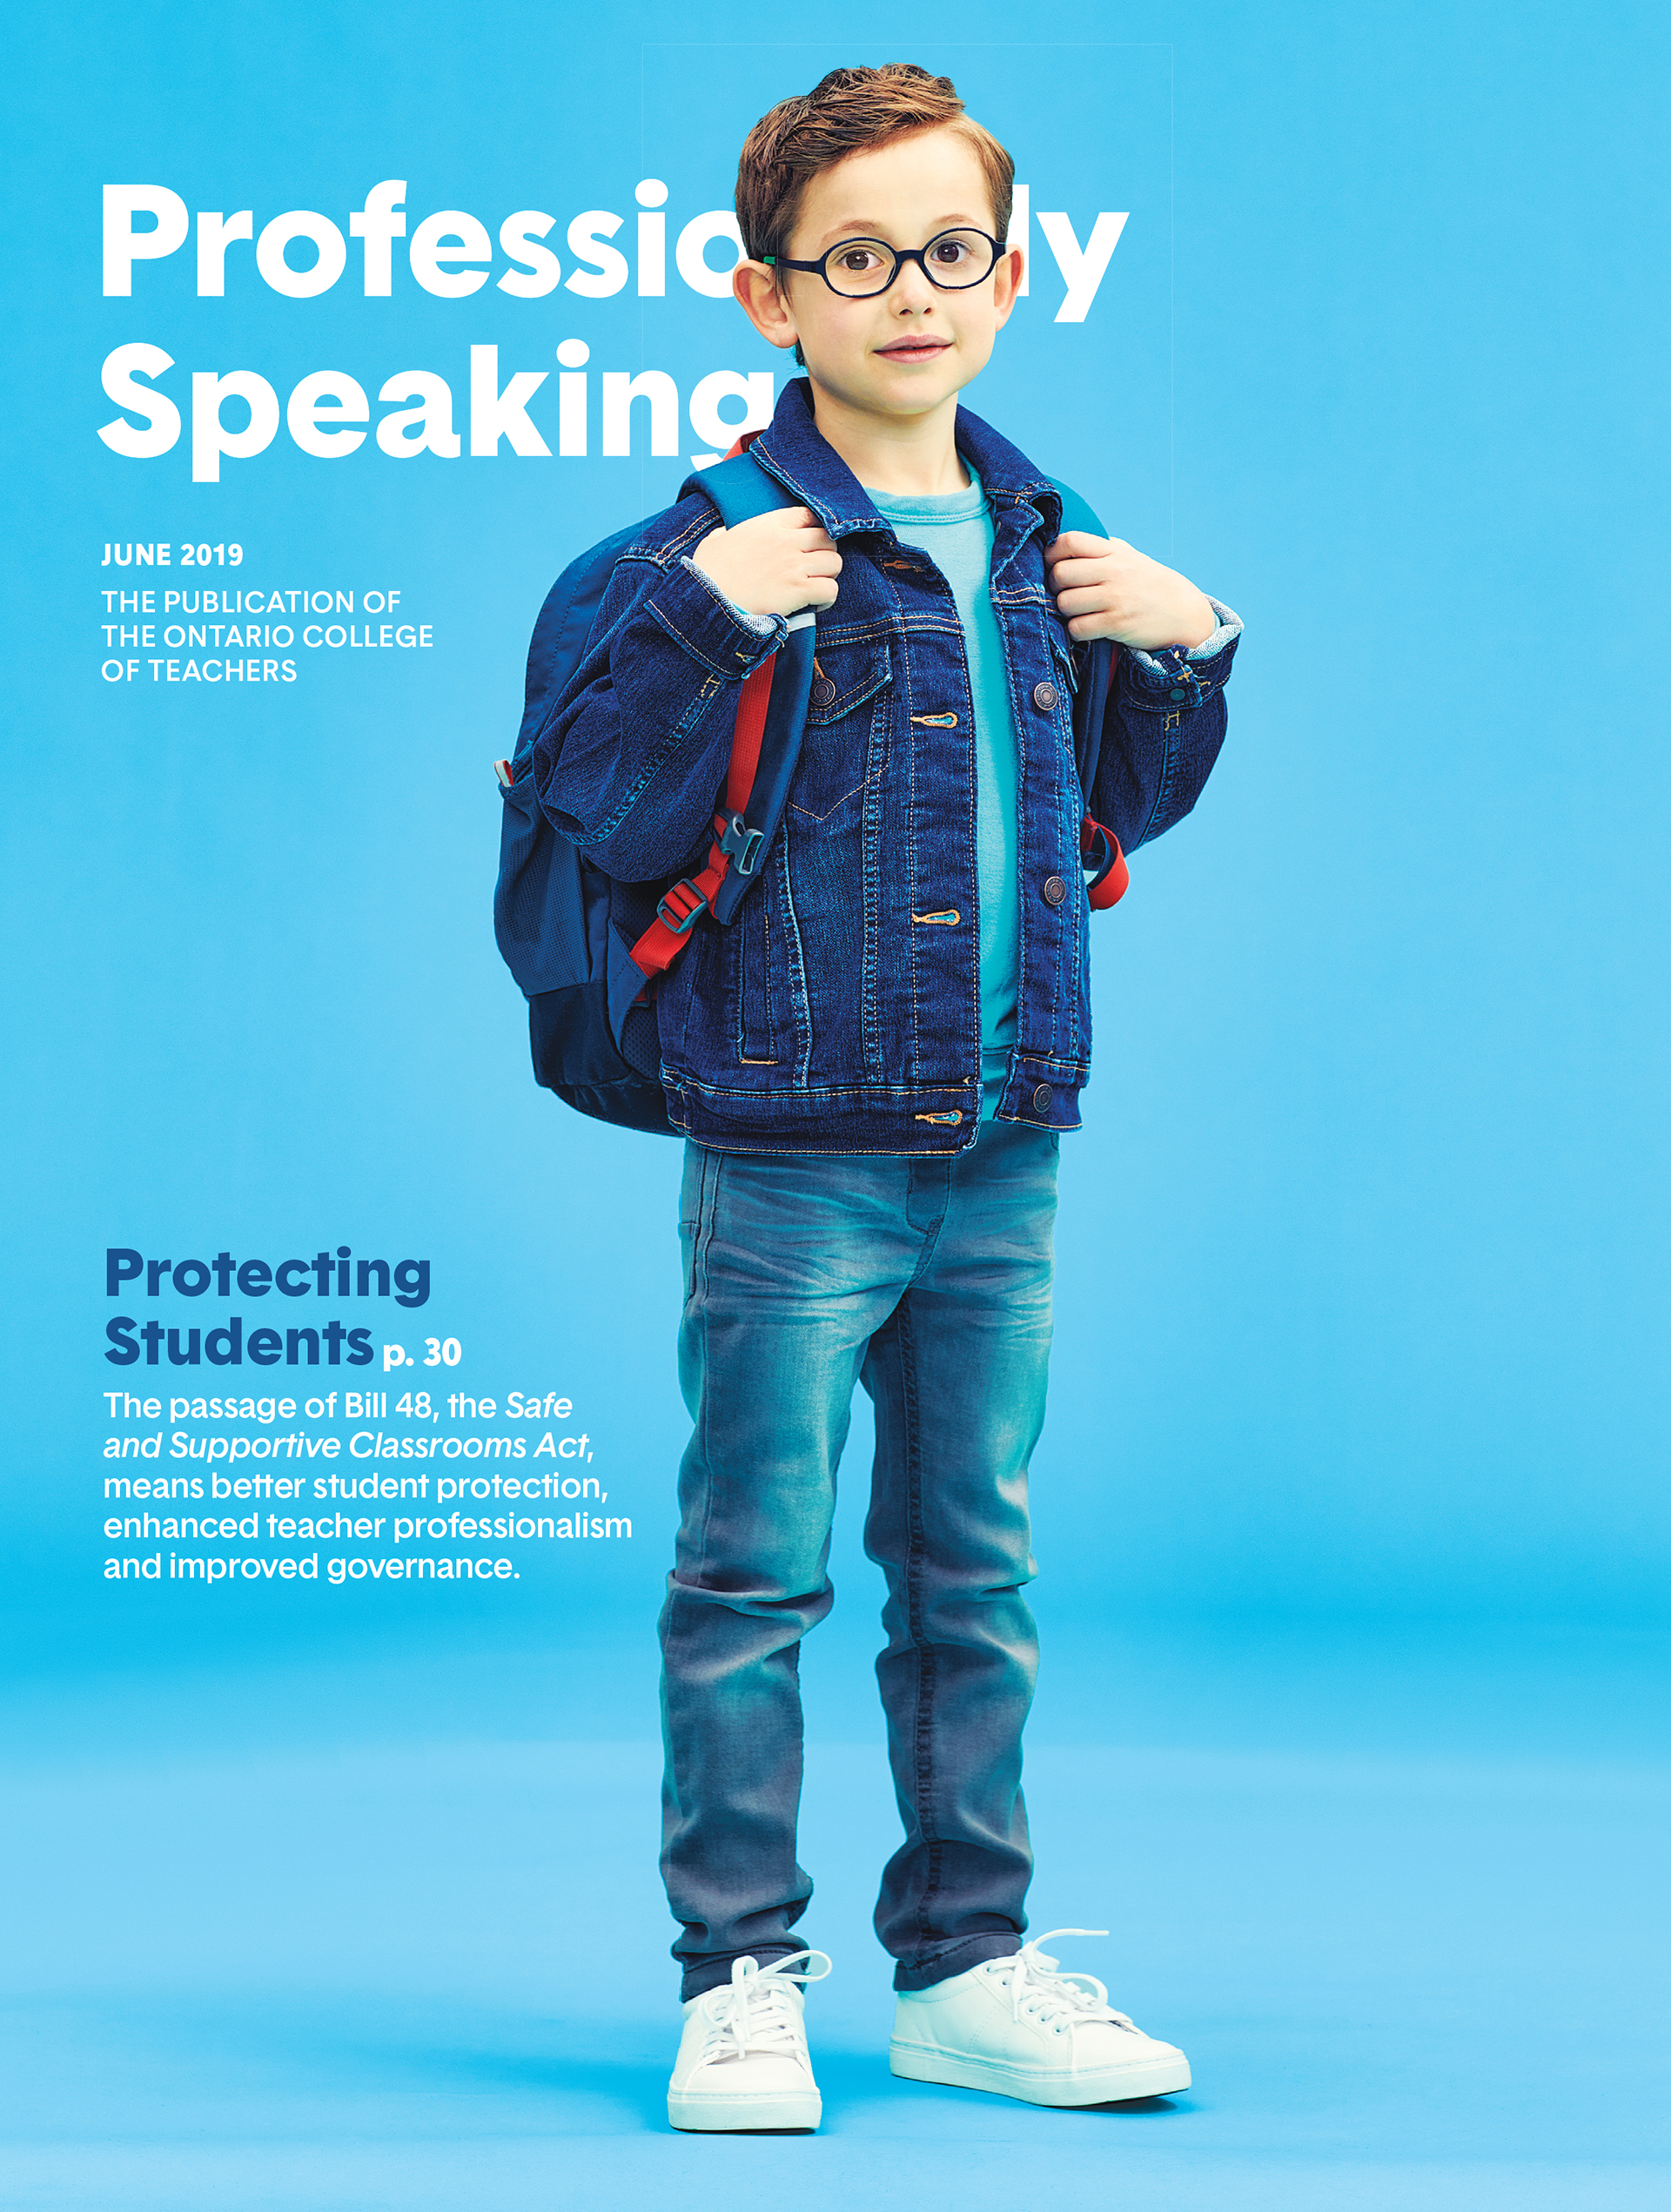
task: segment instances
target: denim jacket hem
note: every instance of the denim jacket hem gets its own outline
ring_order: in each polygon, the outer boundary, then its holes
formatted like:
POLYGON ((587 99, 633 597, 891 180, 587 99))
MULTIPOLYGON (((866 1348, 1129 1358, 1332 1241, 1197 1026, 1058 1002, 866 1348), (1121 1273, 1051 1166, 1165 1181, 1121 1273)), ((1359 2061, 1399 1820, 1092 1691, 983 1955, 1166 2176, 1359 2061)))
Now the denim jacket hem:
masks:
MULTIPOLYGON (((817 1086, 773 1093, 766 1100, 748 1086, 700 1081, 664 1066, 661 1072, 674 1124, 696 1142, 742 1152, 848 1151, 903 1155, 942 1155, 967 1150, 977 1142, 984 1093, 980 1085, 881 1083, 852 1086, 817 1086), (827 1146, 800 1141, 800 1132, 814 1126, 830 1139, 827 1146)), ((1077 1099, 1091 1073, 1088 1064, 1017 1051, 1010 1054, 1011 1064, 996 1118, 1061 1134, 1082 1126, 1077 1099)))

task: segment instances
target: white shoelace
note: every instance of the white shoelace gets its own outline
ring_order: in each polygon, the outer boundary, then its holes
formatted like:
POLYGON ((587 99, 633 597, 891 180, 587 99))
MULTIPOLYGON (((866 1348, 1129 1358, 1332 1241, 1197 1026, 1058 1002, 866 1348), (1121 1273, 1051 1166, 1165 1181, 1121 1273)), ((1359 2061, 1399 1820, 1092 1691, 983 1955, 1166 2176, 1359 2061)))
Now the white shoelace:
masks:
POLYGON ((752 1956, 734 1960, 730 1982, 708 1992, 701 2000, 701 2012, 708 2027, 697 2065, 703 2066, 745 2057, 752 2051, 798 2058, 805 2050, 802 2017, 789 1985, 822 1980, 831 1972, 832 1960, 821 1951, 805 1950, 782 1957, 763 1970, 752 1956))
POLYGON ((990 1978, 1010 1991, 1015 2020, 1030 2019, 1040 2027, 1054 2030, 1093 2023, 1110 2024, 1137 2032, 1130 2017, 1109 2007, 1105 1985, 1091 1974, 1063 1972, 1055 1959, 1042 1955, 1040 1946, 1064 1936, 1101 1936, 1109 1932, 1061 1927, 1028 1941, 1016 1954, 990 1962, 984 1970, 990 1978))

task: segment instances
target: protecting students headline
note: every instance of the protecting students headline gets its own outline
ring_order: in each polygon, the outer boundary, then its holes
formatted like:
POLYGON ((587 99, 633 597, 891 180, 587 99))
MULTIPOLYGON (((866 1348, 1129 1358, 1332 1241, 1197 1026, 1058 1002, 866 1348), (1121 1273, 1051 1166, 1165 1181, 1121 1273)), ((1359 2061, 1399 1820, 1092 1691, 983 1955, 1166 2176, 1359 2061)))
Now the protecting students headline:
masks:
MULTIPOLYGON (((314 210, 289 209, 256 226, 254 210, 191 212, 179 194, 162 184, 104 186, 103 288, 106 298, 133 298, 136 266, 182 254, 195 229, 197 297, 221 299, 261 284, 285 299, 307 300, 331 291, 347 274, 351 240, 357 241, 364 297, 390 299, 406 280, 439 299, 469 299, 490 282, 513 299, 541 299, 560 291, 580 300, 605 299, 634 286, 639 299, 665 298, 668 282, 668 189, 657 178, 640 181, 631 255, 618 244, 626 219, 606 208, 575 212, 564 232, 568 266, 547 243, 560 219, 534 208, 504 216, 494 245, 482 220, 458 208, 427 213, 408 230, 405 179, 374 184, 346 226, 314 210)), ((344 370, 323 367, 300 378, 282 403, 275 386, 252 367, 195 367, 179 375, 174 354, 158 344, 138 339, 114 346, 102 363, 103 390, 122 412, 97 433, 121 457, 155 461, 176 449, 188 413, 191 481, 218 483, 224 461, 246 461, 271 447, 281 423, 299 451, 322 461, 345 460, 365 444, 373 415, 366 386, 344 370)), ((531 413, 549 370, 501 367, 497 344, 470 343, 461 390, 433 367, 396 367, 378 382, 374 448, 397 461, 421 455, 483 458, 584 458, 592 452, 593 380, 587 342, 570 335, 554 347, 559 370, 554 424, 548 393, 531 413)), ((1086 319, 1127 221, 1126 213, 1097 212, 1082 242, 1068 212, 1030 211, 1028 186, 1017 185, 1009 241, 1030 272, 1032 227, 1037 225, 1064 287, 1054 321, 1071 325, 1086 319)), ((599 454, 630 458, 635 430, 647 422, 651 457, 677 457, 681 451, 681 392, 667 371, 603 369, 596 375, 599 454)), ((697 380, 684 400, 698 467, 718 459, 741 431, 768 421, 775 396, 773 373, 717 368, 697 380)), ((742 240, 730 210, 703 210, 676 226, 672 238, 673 270, 679 283, 703 298, 728 299, 742 240), (731 257, 723 269, 708 258, 715 246, 731 257)))

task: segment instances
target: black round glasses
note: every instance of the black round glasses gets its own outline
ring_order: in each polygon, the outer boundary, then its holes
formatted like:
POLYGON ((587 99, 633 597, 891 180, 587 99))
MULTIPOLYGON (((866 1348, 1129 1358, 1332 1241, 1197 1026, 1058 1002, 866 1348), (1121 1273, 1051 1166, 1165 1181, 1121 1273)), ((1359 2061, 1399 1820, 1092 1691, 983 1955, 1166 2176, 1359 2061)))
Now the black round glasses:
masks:
POLYGON ((833 292, 848 298, 872 297, 889 290, 906 262, 916 262, 931 284, 942 290, 963 290, 979 285, 990 275, 1003 249, 999 240, 974 228, 958 227, 940 232, 922 249, 899 249, 875 238, 845 239, 816 260, 806 261, 770 255, 762 257, 766 266, 820 274, 833 292))

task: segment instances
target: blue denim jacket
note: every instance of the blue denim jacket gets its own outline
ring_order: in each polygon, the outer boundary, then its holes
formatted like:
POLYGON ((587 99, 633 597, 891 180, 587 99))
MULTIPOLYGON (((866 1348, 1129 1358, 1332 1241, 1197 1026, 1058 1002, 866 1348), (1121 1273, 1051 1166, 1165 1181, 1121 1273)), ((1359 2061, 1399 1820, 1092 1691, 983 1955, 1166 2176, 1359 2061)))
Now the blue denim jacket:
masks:
MULTIPOLYGON (((816 615, 817 681, 783 822, 764 868, 728 927, 701 922, 657 999, 663 1080, 674 1123, 699 1142, 751 1152, 946 1154, 976 1141, 982 1100, 972 711, 963 634, 949 584, 924 554, 900 541, 814 424, 807 384, 789 384, 753 454, 822 522, 843 557, 836 602, 816 615)), ((738 684, 786 634, 784 623, 748 624, 684 558, 716 524, 714 506, 697 489, 654 519, 616 564, 586 654, 534 756, 536 790, 553 824, 611 877, 634 884, 662 883, 701 864, 728 758, 738 684)), ((1060 1131, 1079 1127, 1078 1094, 1090 1073, 1089 911, 1078 853, 1083 802, 1073 757, 1071 701, 1082 660, 1047 589, 1042 553, 1061 526, 1057 494, 1028 460, 976 417, 958 410, 956 438, 985 487, 995 514, 990 592, 1005 651, 1017 739, 1021 911, 1017 1035, 998 1117, 1060 1131)), ((1181 652, 1118 656, 1091 810, 1131 851, 1177 823, 1192 807, 1222 743, 1233 638, 1209 659, 1192 662, 1181 652)))

